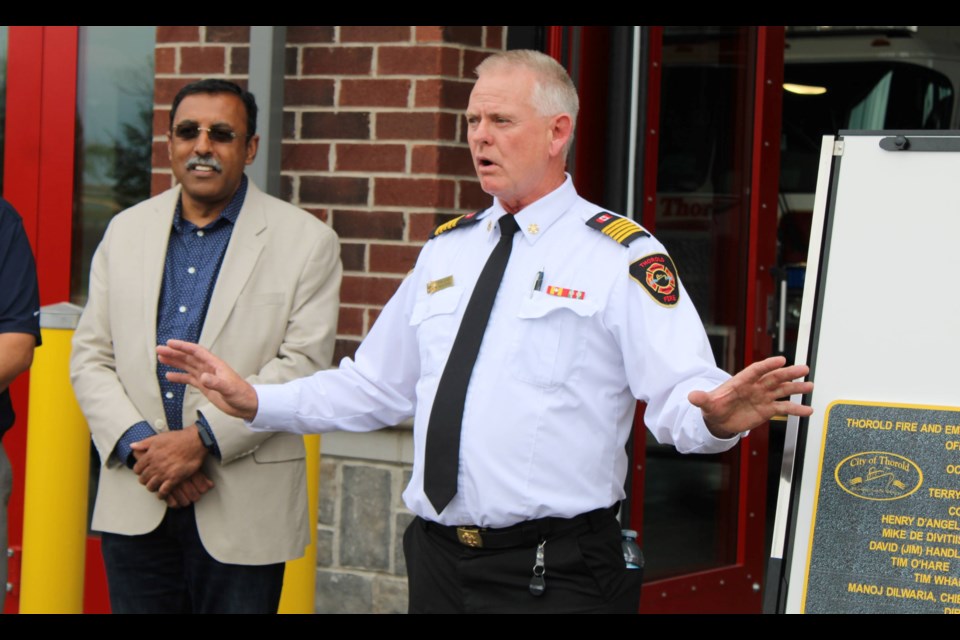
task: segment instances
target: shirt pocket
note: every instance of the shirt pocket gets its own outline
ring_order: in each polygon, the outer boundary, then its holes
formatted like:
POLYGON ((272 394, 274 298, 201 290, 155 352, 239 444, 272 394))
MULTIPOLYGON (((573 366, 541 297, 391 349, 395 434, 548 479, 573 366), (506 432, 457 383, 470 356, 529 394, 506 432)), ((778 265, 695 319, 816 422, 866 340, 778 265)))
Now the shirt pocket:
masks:
POLYGON ((448 356, 459 327, 457 311, 463 294, 463 287, 455 286, 437 291, 416 301, 411 314, 410 325, 416 327, 418 340, 422 375, 439 374, 448 356))
POLYGON ((583 359, 589 322, 597 311, 596 305, 589 301, 558 297, 537 292, 522 301, 518 315, 519 325, 516 344, 511 354, 511 373, 518 379, 540 387, 554 387, 569 379, 583 359))

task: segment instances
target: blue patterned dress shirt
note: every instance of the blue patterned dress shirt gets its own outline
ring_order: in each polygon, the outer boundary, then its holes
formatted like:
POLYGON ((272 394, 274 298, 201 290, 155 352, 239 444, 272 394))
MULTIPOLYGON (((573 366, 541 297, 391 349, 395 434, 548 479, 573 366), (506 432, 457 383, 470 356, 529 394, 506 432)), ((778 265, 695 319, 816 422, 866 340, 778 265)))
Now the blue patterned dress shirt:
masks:
MULTIPOLYGON (((228 205, 216 220, 201 228, 182 218, 182 202, 178 200, 167 251, 157 319, 157 344, 164 344, 171 339, 198 342, 219 271, 247 190, 247 177, 243 176, 240 186, 228 205)), ((173 368, 158 362, 156 372, 169 430, 183 429, 182 412, 185 385, 170 383, 164 375, 173 368)), ((157 434, 146 420, 134 425, 121 436, 115 450, 117 457, 131 467, 135 461, 129 445, 157 434)), ((216 456, 220 455, 213 433, 202 413, 198 412, 198 427, 206 430, 214 442, 211 453, 216 456)))

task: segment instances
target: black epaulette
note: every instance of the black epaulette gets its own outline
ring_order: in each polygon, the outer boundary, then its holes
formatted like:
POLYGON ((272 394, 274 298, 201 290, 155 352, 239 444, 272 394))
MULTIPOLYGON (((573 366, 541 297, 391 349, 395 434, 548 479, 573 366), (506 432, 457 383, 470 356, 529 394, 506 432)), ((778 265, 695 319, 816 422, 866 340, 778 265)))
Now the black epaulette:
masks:
POLYGON ((586 221, 587 225, 603 233, 624 246, 629 246, 631 242, 637 238, 651 235, 644 228, 632 220, 610 213, 602 211, 586 221))
POLYGON ((480 210, 475 212, 463 215, 448 221, 438 226, 432 231, 429 239, 435 238, 446 232, 459 228, 470 226, 478 222, 479 216, 484 210, 480 210))

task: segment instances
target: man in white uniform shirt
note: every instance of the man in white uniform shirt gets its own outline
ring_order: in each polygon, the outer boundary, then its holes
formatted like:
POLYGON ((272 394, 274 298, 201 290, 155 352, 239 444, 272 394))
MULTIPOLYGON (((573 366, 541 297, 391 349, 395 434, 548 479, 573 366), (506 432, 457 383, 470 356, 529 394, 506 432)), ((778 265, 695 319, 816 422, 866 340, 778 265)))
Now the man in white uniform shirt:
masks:
POLYGON ((640 587, 636 572, 625 569, 615 508, 623 497, 628 460, 625 449, 637 399, 647 402, 646 423, 659 441, 672 443, 682 452, 719 452, 734 446, 742 433, 781 413, 809 415, 810 409, 778 398, 812 390, 812 383, 793 381, 807 374, 807 367, 785 367, 782 357, 756 363, 732 378, 716 367, 702 325, 663 246, 633 221, 606 212, 579 197, 564 169, 578 110, 577 92, 565 70, 549 57, 533 51, 510 51, 487 58, 479 67, 466 115, 469 145, 483 190, 495 197, 491 208, 441 225, 424 248, 413 271, 387 305, 355 356, 336 369, 283 385, 249 385, 202 347, 175 341, 158 349, 161 361, 186 371, 169 379, 195 385, 222 409, 247 420, 252 430, 305 432, 375 430, 415 415, 413 473, 403 499, 417 517, 404 536, 412 612, 508 612, 636 611, 640 587))

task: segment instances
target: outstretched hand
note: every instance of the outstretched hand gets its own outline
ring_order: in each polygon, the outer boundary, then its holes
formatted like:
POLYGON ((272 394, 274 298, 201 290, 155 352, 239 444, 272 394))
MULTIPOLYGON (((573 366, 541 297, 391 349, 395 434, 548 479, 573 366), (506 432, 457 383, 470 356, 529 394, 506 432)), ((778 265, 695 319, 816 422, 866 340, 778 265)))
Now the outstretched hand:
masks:
POLYGON ((776 415, 795 415, 804 417, 812 414, 812 408, 789 401, 779 399, 796 394, 806 394, 813 391, 813 382, 798 380, 809 374, 809 368, 804 365, 785 366, 786 358, 777 356, 752 364, 710 392, 694 391, 687 396, 690 402, 701 409, 706 426, 716 437, 727 438, 762 425, 776 415))
POLYGON ((168 372, 165 377, 171 382, 193 386, 203 393, 208 400, 221 410, 230 415, 252 421, 258 411, 258 401, 256 393, 252 386, 223 361, 199 345, 178 340, 171 340, 165 345, 157 345, 158 361, 183 372, 168 372))

